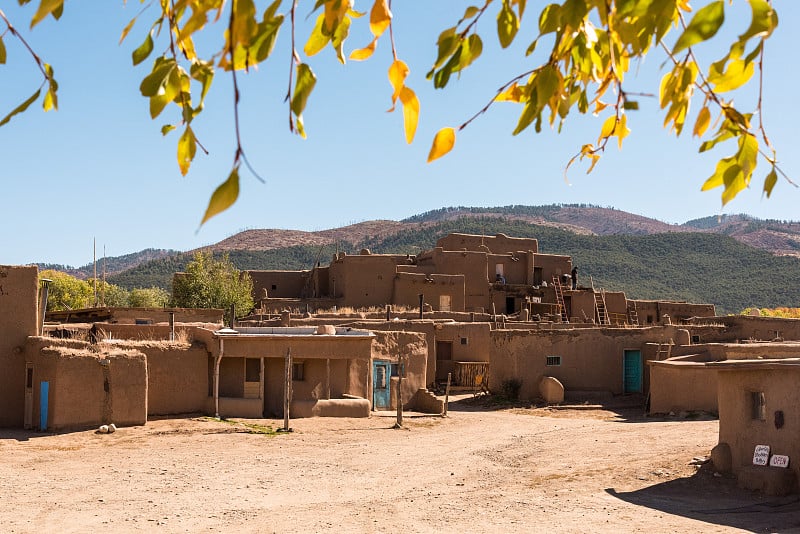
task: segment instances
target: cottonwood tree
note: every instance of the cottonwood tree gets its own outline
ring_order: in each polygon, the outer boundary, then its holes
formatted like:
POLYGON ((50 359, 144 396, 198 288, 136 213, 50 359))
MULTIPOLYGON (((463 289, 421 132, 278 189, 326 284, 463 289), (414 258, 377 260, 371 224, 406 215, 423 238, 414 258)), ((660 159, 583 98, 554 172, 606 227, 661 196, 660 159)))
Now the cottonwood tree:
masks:
POLYGON ((86 281, 56 270, 46 269, 39 272, 39 280, 46 279, 50 280, 48 291, 47 311, 55 311, 88 308, 93 305, 94 295, 93 289, 86 281))
POLYGON ((170 297, 169 293, 164 289, 157 287, 149 288, 135 288, 130 290, 128 301, 131 307, 154 308, 166 307, 169 303, 170 297))
MULTIPOLYGON (((515 136, 532 126, 538 133, 544 125, 559 129, 572 112, 599 116, 597 135, 578 148, 566 167, 585 159, 591 172, 610 141, 621 145, 630 132, 629 117, 639 106, 640 93, 629 91, 627 78, 645 57, 655 55, 668 66, 659 86, 652 88, 663 111, 664 126, 679 136, 687 127, 698 140, 700 152, 728 147, 703 185, 702 190, 721 188, 723 206, 751 183, 759 160, 766 162, 762 188, 769 198, 780 176, 792 183, 777 163, 777 156, 763 125, 761 92, 765 44, 778 25, 778 15, 769 0, 746 0, 752 14, 730 42, 721 43, 727 51, 719 57, 701 59, 694 48, 700 43, 724 39, 718 33, 734 0, 704 1, 696 12, 687 0, 567 0, 528 9, 527 0, 477 0, 463 3, 451 26, 441 31, 427 76, 436 88, 442 88, 481 57, 485 35, 477 30, 489 26, 505 50, 517 39, 527 44, 519 74, 498 82, 500 89, 487 97, 487 104, 458 125, 441 128, 431 143, 429 163, 453 149, 457 134, 500 101, 520 105, 520 116, 512 131, 515 136), (757 85, 758 97, 754 110, 734 106, 734 94, 747 85, 757 85)), ((202 222, 230 207, 238 197, 241 165, 249 166, 238 131, 238 76, 273 56, 279 30, 290 31, 290 47, 277 53, 288 64, 287 113, 289 130, 305 138, 306 130, 303 114, 318 79, 305 59, 330 46, 340 62, 370 59, 379 43, 387 41, 392 54, 387 67, 392 109, 402 108, 406 141, 413 142, 420 112, 419 98, 406 81, 411 68, 402 60, 402 42, 415 37, 393 33, 391 0, 274 0, 162 0, 148 3, 122 30, 121 41, 145 26, 131 59, 135 66, 156 55, 139 88, 142 95, 149 100, 151 118, 168 116, 162 134, 178 129, 177 159, 180 172, 186 175, 201 145, 192 125, 200 116, 215 73, 230 75, 233 82, 236 147, 229 176, 212 195, 202 222), (368 24, 373 39, 348 53, 344 46, 353 24, 368 24), (204 57, 197 53, 194 41, 207 34, 222 34, 222 46, 204 57), (297 35, 300 5, 318 15, 310 35, 297 35)), ((57 108, 57 85, 52 67, 37 56, 14 25, 0 10, 0 64, 7 60, 3 39, 18 39, 24 43, 42 74, 42 86, 1 120, 0 127, 39 99, 45 111, 57 108)), ((31 29, 48 16, 59 18, 65 7, 65 0, 39 0, 30 22, 31 29)))
POLYGON ((240 272, 230 260, 226 253, 221 259, 215 259, 211 253, 199 251, 195 254, 192 261, 188 264, 184 273, 178 273, 173 277, 172 300, 172 305, 177 307, 194 308, 220 308, 226 310, 226 319, 230 319, 229 311, 231 304, 235 305, 236 313, 238 317, 246 315, 252 310, 254 302, 252 297, 253 285, 252 280, 248 274, 240 272))

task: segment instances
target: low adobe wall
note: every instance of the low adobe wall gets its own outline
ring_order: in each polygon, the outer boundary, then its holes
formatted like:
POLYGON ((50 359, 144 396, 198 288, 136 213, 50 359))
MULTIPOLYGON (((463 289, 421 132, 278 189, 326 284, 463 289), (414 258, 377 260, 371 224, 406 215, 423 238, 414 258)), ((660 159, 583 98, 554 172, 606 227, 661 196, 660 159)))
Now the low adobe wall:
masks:
POLYGON ((716 414, 718 410, 717 387, 717 370, 701 362, 677 361, 648 361, 650 376, 650 408, 649 413, 655 414, 678 413, 684 411, 703 411, 716 414))
MULTIPOLYGON (((373 331, 375 337, 372 347, 372 359, 389 361, 393 363, 399 363, 401 356, 405 358, 405 373, 402 383, 401 399, 405 408, 419 389, 425 388, 427 381, 427 364, 428 350, 425 335, 413 332, 373 331)), ((391 386, 391 401, 390 409, 396 409, 396 395, 397 379, 392 377, 391 386)), ((369 399, 372 399, 372 384, 370 383, 369 399)))
POLYGON ((104 424, 114 423, 119 426, 145 424, 147 419, 147 374, 146 355, 137 351, 112 348, 97 350, 48 345, 46 339, 33 337, 26 356, 27 362, 33 365, 33 424, 38 427, 41 415, 40 398, 43 381, 49 383, 48 416, 46 425, 48 430, 56 430, 88 428, 104 424), (31 344, 39 346, 31 350, 31 344))

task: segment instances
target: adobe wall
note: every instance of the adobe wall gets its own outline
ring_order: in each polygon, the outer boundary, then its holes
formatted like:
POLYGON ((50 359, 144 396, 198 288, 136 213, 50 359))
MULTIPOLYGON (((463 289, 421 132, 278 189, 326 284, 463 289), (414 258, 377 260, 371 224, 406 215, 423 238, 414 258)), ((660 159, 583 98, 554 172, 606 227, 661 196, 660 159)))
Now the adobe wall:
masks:
POLYGON ((188 308, 129 308, 110 308, 111 316, 110 322, 116 322, 126 324, 135 324, 137 319, 146 319, 150 320, 154 323, 168 323, 170 319, 170 312, 174 313, 175 323, 204 323, 221 324, 223 321, 224 310, 218 309, 188 308))
POLYGON ((684 411, 703 411, 711 413, 718 413, 717 386, 717 370, 701 362, 648 361, 650 380, 650 406, 649 413, 656 414, 672 413, 677 414, 684 411))
MULTIPOLYGON (((482 312, 490 308, 491 302, 489 298, 489 270, 486 253, 465 251, 453 252, 444 251, 440 248, 436 248, 432 252, 429 266, 420 264, 420 268, 433 273, 456 275, 463 275, 465 282, 465 297, 464 310, 482 312)), ((495 273, 491 272, 491 281, 494 281, 495 273)))
POLYGON ((568 298, 567 306, 569 314, 569 319, 570 323, 597 323, 597 319, 595 311, 595 300, 594 293, 590 291, 580 291, 564 290, 565 302, 568 298))
MULTIPOLYGON (((676 327, 633 329, 613 328, 558 329, 544 330, 495 330, 491 332, 489 388, 497 391, 505 380, 518 379, 522 381, 520 399, 534 400, 539 396, 538 384, 541 377, 547 375, 558 379, 568 391, 607 391, 617 395, 623 393, 623 350, 642 350, 642 357, 644 361, 649 357, 644 349, 646 343, 665 342, 676 335, 676 327), (561 366, 546 366, 546 356, 561 356, 561 366)), ((647 391, 649 380, 647 372, 643 369, 643 391, 647 391)))
POLYGON ((264 296, 265 289, 269 298, 295 298, 300 297, 304 290, 306 281, 310 275, 310 271, 289 271, 267 270, 260 270, 256 271, 246 271, 250 276, 253 282, 253 298, 256 302, 264 296))
POLYGON ((683 302, 653 301, 645 300, 633 300, 638 316, 638 320, 640 325, 644 326, 656 324, 676 324, 694 317, 715 317, 715 306, 711 304, 695 304, 683 302))
POLYGON ((713 324, 725 326, 725 332, 728 337, 727 341, 748 340, 756 340, 769 341, 779 337, 785 340, 800 340, 800 319, 744 316, 725 316, 709 318, 699 318, 692 321, 692 325, 704 325, 713 324))
POLYGON ((771 454, 789 455, 790 459, 789 469, 794 470, 796 478, 800 480, 800 442, 797 438, 797 430, 800 426, 800 391, 797 386, 800 381, 800 367, 793 365, 784 365, 774 369, 733 369, 721 368, 718 377, 719 419, 719 442, 730 444, 733 472, 738 473, 752 465, 755 445, 769 445, 771 454), (764 392, 766 420, 753 419, 751 392, 764 392), (781 411, 784 420, 781 429, 776 424, 776 411, 781 411))
MULTIPOLYGON (((569 256, 550 254, 534 254, 534 268, 542 268, 542 279, 550 285, 554 276, 559 278, 561 275, 571 273, 572 265, 572 260, 569 256)), ((579 281, 581 279, 579 273, 579 281)))
POLYGON ((340 306, 359 307, 381 306, 392 302, 392 295, 396 270, 400 257, 396 256, 364 254, 366 255, 343 255, 330 266, 330 283, 334 297, 341 297, 340 306))
POLYGON ((506 254, 489 254, 487 257, 488 270, 491 282, 495 282, 497 273, 501 270, 507 284, 527 284, 529 279, 529 273, 532 273, 532 267, 528 263, 528 256, 525 252, 514 254, 510 253, 506 254), (499 270, 497 266, 501 266, 499 270))
POLYGON ((627 308, 627 299, 624 292, 609 291, 605 291, 604 294, 606 308, 611 320, 612 324, 624 323, 628 323, 627 308))
POLYGON ((459 251, 463 249, 472 250, 481 250, 481 247, 487 247, 492 253, 499 254, 510 253, 520 251, 527 251, 538 252, 538 241, 533 238, 524 238, 510 237, 504 234, 499 233, 494 236, 487 236, 456 233, 452 233, 444 237, 440 238, 437 242, 436 246, 446 250, 455 251, 459 251))
POLYGON ((147 422, 147 394, 148 382, 146 357, 142 352, 111 347, 97 352, 95 348, 76 349, 54 344, 44 338, 30 338, 26 352, 26 359, 34 367, 33 408, 33 422, 35 427, 39 427, 41 382, 49 382, 48 430, 87 428, 114 422, 118 426, 141 425, 147 422))
POLYGON ((148 368, 148 415, 161 415, 203 412, 206 408, 209 389, 208 363, 209 353, 201 344, 154 343, 135 344, 135 348, 146 355, 148 368))
POLYGON ((463 275, 446 275, 436 274, 430 275, 402 272, 398 272, 394 281, 394 296, 390 304, 411 308, 418 307, 420 294, 424 294, 424 302, 432 307, 436 312, 441 310, 441 296, 450 296, 450 311, 462 311, 464 307, 465 281, 463 275))
POLYGON ((39 327, 38 308, 38 270, 36 266, 0 266, 0 427, 23 427, 23 418, 25 375, 25 360, 26 340, 28 336, 37 336, 39 327))

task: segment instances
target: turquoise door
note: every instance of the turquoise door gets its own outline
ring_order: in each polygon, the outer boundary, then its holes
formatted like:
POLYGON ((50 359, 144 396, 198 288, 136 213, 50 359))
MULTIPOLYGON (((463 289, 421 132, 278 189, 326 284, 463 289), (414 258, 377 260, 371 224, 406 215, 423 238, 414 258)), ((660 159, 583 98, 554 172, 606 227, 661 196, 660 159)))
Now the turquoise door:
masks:
POLYGON ((624 360, 623 393, 642 392, 642 359, 640 350, 624 350, 624 360))
POLYGON ((390 363, 382 361, 373 361, 373 409, 388 409, 390 406, 390 363))
POLYGON ((40 384, 40 422, 39 429, 43 431, 47 430, 48 417, 49 397, 49 382, 43 380, 40 384))

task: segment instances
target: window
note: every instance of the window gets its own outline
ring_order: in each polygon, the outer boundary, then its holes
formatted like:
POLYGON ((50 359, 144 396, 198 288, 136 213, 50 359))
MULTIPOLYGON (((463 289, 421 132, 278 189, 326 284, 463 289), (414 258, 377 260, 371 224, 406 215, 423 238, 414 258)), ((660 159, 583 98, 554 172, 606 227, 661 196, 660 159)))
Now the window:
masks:
POLYGON ((653 315, 647 315, 647 322, 648 324, 652 324, 654 319, 653 315))
POLYGON ((763 392, 750 392, 751 418, 754 420, 766 421, 766 411, 765 396, 763 392))
POLYGON ((304 362, 293 362, 292 367, 292 381, 304 381, 304 362))
POLYGON ((271 286, 271 290, 275 290, 277 289, 277 285, 276 284, 272 284, 271 286))
POLYGON ((468 345, 468 338, 466 337, 461 337, 460 341, 461 343, 461 345, 468 345))
POLYGON ((691 342, 694 344, 700 343, 700 336, 698 335, 692 335, 691 338, 691 342))
POLYGON ((439 295, 439 311, 447 312, 451 311, 451 295, 439 295))
POLYGON ((404 378, 406 377, 404 364, 391 363, 391 375, 392 377, 396 377, 400 376, 400 372, 404 378))
POLYGON ((546 366, 560 366, 561 364, 561 356, 546 356, 546 366))
POLYGON ((261 360, 254 358, 245 358, 245 382, 260 382, 261 376, 261 360))

